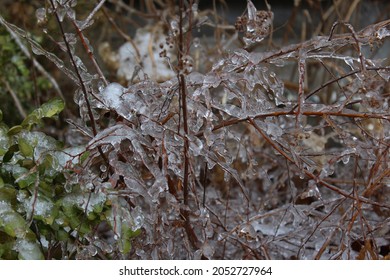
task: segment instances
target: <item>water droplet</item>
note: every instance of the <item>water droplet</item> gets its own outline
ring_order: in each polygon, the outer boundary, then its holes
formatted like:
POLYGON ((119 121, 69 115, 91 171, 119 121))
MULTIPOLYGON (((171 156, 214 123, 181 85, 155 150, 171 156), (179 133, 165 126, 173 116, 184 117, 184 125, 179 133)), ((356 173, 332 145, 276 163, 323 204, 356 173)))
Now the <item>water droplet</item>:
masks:
POLYGON ((193 40, 193 45, 196 49, 197 48, 200 46, 200 38, 199 37, 195 37, 193 40))
POLYGON ((107 170, 107 166, 105 165, 100 165, 100 168, 101 172, 106 172, 107 170))
POLYGON ((194 62, 192 57, 188 55, 187 55, 182 58, 183 62, 183 72, 186 74, 191 73, 193 69, 194 62))
POLYGON ((343 157, 342 160, 344 164, 348 164, 349 160, 350 160, 350 156, 348 155, 347 155, 343 157))
POLYGON ((100 92, 102 92, 104 90, 105 86, 103 82, 101 81, 99 81, 97 85, 99 93, 100 92))
POLYGON ((179 33, 179 25, 177 21, 176 20, 172 20, 170 24, 171 28, 171 29, 173 36, 177 36, 179 33))
POLYGON ((198 3, 194 3, 191 8, 193 13, 197 13, 198 9, 198 3))
POLYGON ((47 22, 46 9, 44 8, 38 8, 35 13, 37 20, 37 24, 40 25, 45 24, 47 22))

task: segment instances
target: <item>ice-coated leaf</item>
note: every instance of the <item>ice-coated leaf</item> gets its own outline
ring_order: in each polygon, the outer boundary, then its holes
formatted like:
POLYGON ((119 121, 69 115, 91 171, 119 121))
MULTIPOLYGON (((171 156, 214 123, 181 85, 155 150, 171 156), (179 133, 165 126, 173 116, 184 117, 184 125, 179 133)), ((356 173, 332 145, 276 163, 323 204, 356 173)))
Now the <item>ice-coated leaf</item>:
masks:
POLYGON ((26 157, 32 157, 34 148, 33 145, 32 147, 29 141, 26 141, 26 139, 22 137, 21 136, 18 140, 19 149, 22 155, 26 157))
POLYGON ((109 144, 115 146, 119 145, 124 139, 127 139, 132 140, 135 136, 135 132, 130 128, 121 124, 116 125, 108 128, 100 132, 91 140, 90 141, 87 146, 91 149, 101 145, 105 145, 109 144))
POLYGON ((63 100, 58 98, 55 98, 45 103, 40 107, 42 111, 42 116, 45 117, 51 117, 60 113, 64 108, 65 104, 63 100))
POLYGON ((74 147, 69 147, 62 150, 52 152, 51 154, 55 157, 59 165, 63 168, 64 168, 70 163, 75 165, 76 164, 82 163, 90 154, 90 152, 86 151, 84 146, 76 146, 74 147))
POLYGON ((5 186, 2 178, 0 178, 0 203, 4 202, 8 203, 12 206, 16 205, 16 192, 15 188, 5 186))
POLYGON ((20 188, 25 188, 35 183, 37 179, 37 174, 33 172, 29 172, 29 170, 28 169, 18 165, 12 164, 3 164, 3 170, 8 172, 12 175, 15 180, 15 184, 16 182, 18 184, 20 188))
POLYGON ((0 201, 0 229, 10 236, 13 237, 21 238, 25 238, 25 237, 30 231, 25 220, 20 214, 13 210, 11 206, 8 202, 4 201, 0 201))
POLYGON ((199 138, 192 136, 190 138, 190 150, 193 152, 194 156, 199 156, 201 153, 204 146, 202 142, 199 138))
POLYGON ((164 130, 162 126, 155 122, 145 121, 141 126, 142 133, 145 135, 149 135, 155 138, 161 138, 162 136, 163 130, 164 130))
POLYGON ((30 200, 25 199, 24 201, 25 209, 28 215, 33 214, 34 219, 43 221, 47 224, 51 225, 54 221, 58 214, 58 207, 49 199, 40 195, 39 194, 37 198, 32 197, 30 200))
POLYGON ((123 254, 127 254, 131 248, 131 243, 133 238, 140 234, 140 229, 143 225, 143 220, 142 211, 140 212, 138 208, 135 208, 134 211, 129 211, 129 209, 122 206, 121 202, 122 198, 112 197, 113 208, 112 208, 105 212, 105 214, 111 227, 114 232, 120 246, 120 250, 123 254))
POLYGON ((6 127, 0 124, 0 156, 3 156, 8 150, 10 146, 10 140, 8 134, 7 136, 8 131, 6 127))
POLYGON ((167 191, 167 186, 166 181, 164 176, 160 175, 159 177, 156 177, 156 179, 152 186, 148 189, 148 192, 149 194, 152 198, 152 202, 155 203, 157 202, 160 195, 162 193, 166 191, 167 191))
POLYGON ((146 152, 144 147, 150 147, 150 143, 146 140, 140 132, 122 124, 118 124, 103 131, 97 134, 94 139, 91 140, 88 145, 91 149, 101 145, 111 145, 118 148, 121 142, 126 139, 130 140, 132 147, 134 151, 140 158, 142 162, 145 166, 152 174, 156 178, 161 178, 162 174, 156 163, 152 161, 148 154, 146 152))
POLYGON ((30 129, 32 125, 42 124, 41 123, 42 118, 49 118, 54 116, 60 113, 64 108, 65 104, 63 100, 56 98, 53 99, 45 103, 28 115, 22 123, 22 127, 29 129, 30 129))
POLYGON ((17 126, 12 126, 14 127, 10 128, 7 134, 10 136, 17 134, 23 130, 23 127, 20 125, 15 125, 17 126))
MULTIPOLYGON (((90 215, 93 215, 93 213, 99 213, 102 211, 104 203, 106 202, 107 197, 103 192, 95 193, 78 193, 74 192, 67 195, 61 199, 60 204, 64 209, 70 210, 74 207, 86 213, 87 217, 90 215)), ((72 211, 67 212, 73 215, 72 211)), ((73 218, 75 217, 70 217, 73 218)))
POLYGON ((25 130, 20 133, 18 139, 19 144, 19 148, 23 155, 27 157, 33 156, 35 160, 39 161, 43 160, 42 156, 46 153, 50 153, 55 151, 59 149, 61 145, 58 141, 42 132, 35 131, 31 132, 25 130))
POLYGON ((18 253, 18 258, 21 260, 43 260, 45 259, 43 253, 41 252, 39 244, 37 242, 23 239, 18 239, 15 244, 14 250, 15 249, 18 253))

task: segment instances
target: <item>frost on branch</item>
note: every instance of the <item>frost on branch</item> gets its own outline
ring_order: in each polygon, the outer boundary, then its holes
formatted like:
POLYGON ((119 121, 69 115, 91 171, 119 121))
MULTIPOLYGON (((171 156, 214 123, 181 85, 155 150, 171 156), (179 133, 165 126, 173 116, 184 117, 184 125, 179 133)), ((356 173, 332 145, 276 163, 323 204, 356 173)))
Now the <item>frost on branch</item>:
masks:
MULTIPOLYGON (((156 12, 145 27, 139 28, 116 53, 109 51, 110 56, 101 59, 115 64, 112 82, 107 82, 92 55, 87 63, 77 51, 81 43, 89 56, 93 53, 93 48, 83 34, 84 28, 91 27, 93 15, 78 21, 73 14, 73 0, 67 4, 55 1, 60 22, 69 20, 79 32, 67 31, 57 45, 72 58, 65 63, 31 39, 27 39, 36 55, 46 56, 67 74, 77 87, 74 97, 81 120, 70 122, 85 138, 84 145, 70 150, 61 165, 69 167, 67 190, 77 189, 77 196, 67 195, 60 206, 68 210, 83 211, 90 220, 98 207, 106 220, 84 238, 86 245, 76 254, 80 259, 97 257, 99 246, 111 258, 166 259, 326 259, 385 258, 384 248, 388 247, 389 181, 389 74, 388 61, 375 56, 375 51, 383 52, 389 36, 389 19, 360 29, 349 23, 338 22, 322 32, 313 33, 312 38, 291 44, 272 41, 274 13, 270 9, 259 11, 251 1, 247 1, 247 8, 237 20, 234 27, 203 11, 190 1, 182 6, 149 10, 156 12), (203 27, 211 28, 216 36, 211 43, 198 34, 203 27), (104 227, 108 227, 109 239, 96 238, 104 227)), ((44 22, 55 10, 37 10, 38 20, 44 22)), ((5 25, 20 36, 28 37, 26 33, 10 25, 5 25)), ((101 54, 107 51, 106 47, 99 48, 101 54)))
MULTIPOLYGON (((355 258, 359 252, 353 251, 350 244, 364 238, 356 220, 346 219, 359 200, 361 214, 372 219, 366 228, 380 226, 382 219, 381 211, 387 211, 386 200, 379 199, 378 193, 387 184, 384 175, 388 170, 388 99, 383 97, 388 86, 387 70, 378 59, 363 57, 358 53, 344 53, 339 49, 353 47, 357 42, 349 33, 316 38, 269 52, 259 52, 237 49, 220 58, 206 73, 193 72, 185 75, 189 131, 186 136, 183 128, 177 77, 160 84, 146 78, 126 88, 114 83, 110 84, 101 92, 97 108, 117 113, 117 121, 99 132, 88 144, 89 151, 101 147, 108 156, 110 171, 106 177, 114 189, 120 187, 130 204, 141 208, 143 217, 144 247, 136 249, 135 255, 140 258, 243 258, 297 258, 304 259, 355 258), (330 60, 338 64, 338 77, 319 84, 314 80, 309 85, 306 79, 313 79, 308 67, 317 67, 319 72, 330 60), (184 158, 185 138, 189 140, 190 176, 190 193, 188 206, 183 203, 184 158), (190 211, 189 219, 200 246, 191 243, 182 218, 182 211, 190 211), (286 66, 296 68, 295 87, 286 86, 283 74, 278 74, 286 66)), ((364 30, 354 33, 361 49, 379 38, 374 34, 366 35, 364 30)), ((372 242, 382 242, 381 236, 372 238, 372 242)))

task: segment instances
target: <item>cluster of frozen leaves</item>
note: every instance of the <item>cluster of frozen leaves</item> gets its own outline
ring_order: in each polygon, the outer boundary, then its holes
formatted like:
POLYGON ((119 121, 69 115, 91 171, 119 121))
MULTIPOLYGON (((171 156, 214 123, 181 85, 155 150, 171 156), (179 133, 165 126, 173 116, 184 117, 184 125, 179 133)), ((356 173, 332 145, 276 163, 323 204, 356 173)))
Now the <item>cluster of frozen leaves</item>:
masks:
MULTIPOLYGON (((357 32, 347 25, 351 32, 347 34, 318 37, 302 43, 267 52, 260 52, 238 49, 227 53, 204 73, 194 72, 192 66, 178 74, 184 76, 188 133, 185 133, 181 91, 183 81, 175 77, 160 84, 146 77, 127 87, 114 83, 104 84, 103 77, 92 75, 75 52, 76 34, 66 34, 62 45, 72 56, 81 79, 58 58, 31 41, 33 53, 45 56, 58 65, 80 88, 73 97, 80 109, 81 120, 73 123, 89 140, 76 157, 82 154, 88 158, 75 162, 67 161, 74 172, 67 179, 88 195, 88 200, 69 197, 65 202, 72 202, 69 212, 76 206, 85 210, 89 220, 97 213, 106 216, 112 239, 106 243, 115 244, 121 258, 129 257, 146 259, 251 258, 353 258, 366 253, 372 258, 378 257, 379 250, 370 249, 367 245, 378 248, 388 243, 388 190, 389 163, 388 156, 389 126, 388 101, 389 70, 378 60, 368 58, 369 48, 384 42, 389 35, 389 22, 385 21, 357 32), (183 186, 186 157, 189 158, 189 197, 184 197, 183 186), (296 85, 295 89, 285 87, 285 69, 293 69, 291 83, 296 85), (328 71, 334 71, 329 81, 319 81, 315 72, 328 71), (365 244, 366 251, 354 250, 352 244, 365 244), (190 236, 184 218, 188 219, 195 238, 190 236), (187 139, 189 144, 188 154, 184 154, 187 139), (183 218, 183 212, 191 214, 183 218)), ((263 40, 271 28, 272 15, 270 11, 259 13, 249 0, 247 14, 241 23, 246 46, 252 46, 263 40)), ((97 233, 87 236, 90 244, 79 254, 79 258, 93 258, 97 253, 96 246, 109 255, 114 247, 98 243, 102 240, 97 233)), ((62 6, 60 21, 67 16, 82 30, 91 21, 87 18, 84 23, 75 21, 71 6, 58 2, 62 6)), ((28 37, 24 32, 9 24, 10 29, 21 36, 28 37)), ((194 61, 190 55, 185 55, 186 61, 194 61)))
MULTIPOLYGON (((389 82, 389 70, 373 59, 337 53, 338 49, 356 44, 350 33, 333 38, 319 37, 299 45, 288 46, 277 51, 263 53, 251 52, 241 49, 232 52, 217 62, 207 74, 193 72, 185 76, 186 86, 189 132, 185 136, 180 104, 179 83, 176 77, 161 84, 146 79, 126 88, 113 82, 100 91, 92 101, 94 110, 109 112, 108 122, 100 113, 101 131, 89 141, 87 148, 96 159, 88 161, 91 170, 101 156, 96 150, 99 146, 107 156, 107 162, 100 160, 95 185, 104 189, 108 180, 119 199, 126 198, 129 214, 138 209, 133 218, 139 221, 137 228, 143 228, 142 246, 134 248, 135 257, 160 259, 175 258, 354 258, 360 251, 352 251, 351 243, 364 241, 369 231, 373 241, 378 248, 386 243, 386 223, 382 211, 388 211, 388 200, 377 194, 388 188, 388 148, 389 130, 388 99, 384 95, 389 82), (307 92, 300 88, 297 94, 290 93, 277 73, 284 65, 291 64, 298 68, 297 85, 303 85, 308 62, 326 60, 341 61, 345 71, 353 71, 348 81, 339 81, 340 90, 333 89, 332 98, 327 99, 317 93, 317 89, 307 92), (182 191, 185 137, 189 140, 190 175, 190 202, 185 206, 182 191), (199 241, 198 246, 191 245, 183 226, 182 209, 190 211, 191 224, 199 241), (362 226, 353 216, 356 207, 364 221, 362 226)), ((388 25, 369 35, 365 30, 356 34, 361 48, 378 40, 377 33, 388 25)), ((380 32, 382 41, 388 32, 380 32)), ((92 180, 89 173, 85 181, 92 180)))

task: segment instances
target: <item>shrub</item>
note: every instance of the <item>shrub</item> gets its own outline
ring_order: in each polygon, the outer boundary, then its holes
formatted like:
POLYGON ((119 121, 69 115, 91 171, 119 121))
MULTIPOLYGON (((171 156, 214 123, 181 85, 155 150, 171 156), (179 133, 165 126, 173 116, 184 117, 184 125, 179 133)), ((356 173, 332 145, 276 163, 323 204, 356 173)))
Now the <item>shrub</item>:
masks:
MULTIPOLYGON (((196 3, 189 1, 190 5, 167 6, 166 42, 150 51, 151 58, 158 51, 176 75, 171 79, 158 83, 142 72, 142 57, 126 85, 107 81, 84 34, 96 12, 101 8, 111 23, 115 23, 100 2, 84 22, 76 20, 74 1, 62 2, 50 0, 49 5, 41 14, 57 20, 62 37, 61 46, 70 58, 70 66, 29 39, 35 54, 44 55, 58 66, 77 86, 74 99, 79 107, 80 120, 71 122, 88 140, 76 151, 71 147, 61 171, 66 179, 63 194, 55 205, 62 214, 48 220, 58 225, 67 217, 76 254, 69 257, 84 258, 196 259, 204 258, 227 259, 245 258, 250 259, 318 259, 385 258, 388 239, 386 222, 389 212, 388 189, 389 166, 388 155, 389 126, 388 101, 389 70, 384 61, 370 57, 370 51, 380 47, 389 35, 390 21, 384 20, 356 32, 350 23, 335 22, 328 35, 266 51, 255 49, 272 31, 273 13, 269 10, 259 12, 249 0, 246 12, 235 23, 243 44, 217 57, 211 67, 207 67, 207 57, 199 59, 199 38, 194 45, 190 30, 206 23, 217 26, 219 22, 206 21, 196 3), (97 74, 93 74, 76 52, 78 44, 84 47, 91 66, 97 74), (113 240, 104 239, 96 229, 108 224, 113 240), (65 33, 65 22, 72 23, 76 33, 65 33), (102 242, 114 250, 102 249, 94 242, 102 242), (290 70, 289 81, 285 81, 286 70, 290 70), (347 33, 337 34, 340 25, 347 33), (65 194, 71 184, 71 192, 65 194)), ((33 176, 26 184, 31 186, 30 196, 42 189, 33 176)), ((27 138, 25 147, 18 146, 22 155, 31 155, 31 138, 27 138)), ((36 216, 42 225, 47 225, 47 219, 36 216)), ((3 21, 5 25, 22 35, 21 31, 3 21)), ((14 239, 12 232, 3 230, 14 239)))

